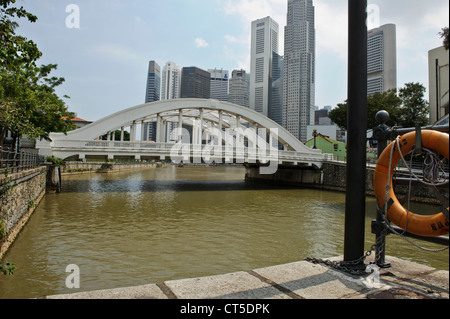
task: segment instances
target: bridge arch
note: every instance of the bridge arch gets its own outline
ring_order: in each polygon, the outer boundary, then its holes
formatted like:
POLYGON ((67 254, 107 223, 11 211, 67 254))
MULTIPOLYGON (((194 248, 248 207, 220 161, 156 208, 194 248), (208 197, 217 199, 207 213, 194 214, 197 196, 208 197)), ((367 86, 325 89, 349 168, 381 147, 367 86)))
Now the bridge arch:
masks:
POLYGON ((164 160, 179 155, 174 153, 181 147, 183 158, 193 158, 194 162, 201 156, 204 160, 209 159, 210 143, 214 143, 213 152, 218 161, 228 163, 235 161, 239 163, 255 163, 255 153, 260 164, 269 162, 290 165, 313 165, 320 168, 324 157, 321 151, 307 147, 285 129, 267 117, 248 108, 222 101, 208 99, 175 99, 155 102, 140 105, 114 113, 86 126, 65 134, 59 133, 50 134, 51 142, 37 141, 37 147, 41 155, 47 156, 52 155, 65 159, 75 157, 79 159, 95 158, 144 160, 157 158, 164 160), (168 131, 166 123, 177 123, 171 127, 192 126, 192 142, 187 144, 183 137, 182 143, 178 143, 178 132, 171 136, 176 138, 167 139, 168 131), (157 141, 148 141, 144 136, 144 127, 152 122, 156 123, 157 141), (131 141, 127 142, 123 140, 124 134, 121 134, 120 140, 116 140, 113 133, 117 130, 124 132, 129 126, 131 141), (273 140, 274 136, 283 147, 282 151, 274 147, 273 140), (266 138, 274 130, 275 134, 271 139, 270 148, 266 138), (225 144, 219 146, 216 141, 221 134, 225 144), (141 138, 137 137, 139 125, 141 129, 141 138), (99 138, 105 135, 109 136, 106 141, 99 138), (258 154, 255 149, 257 143, 258 154), (204 140, 206 144, 202 148, 204 140))
POLYGON ((54 141, 73 140, 94 140, 111 132, 129 127, 132 134, 132 140, 136 132, 137 126, 145 123, 163 121, 175 123, 179 123, 181 115, 183 125, 192 125, 192 121, 201 117, 204 122, 208 122, 220 125, 225 128, 245 127, 249 122, 251 126, 256 126, 270 130, 272 127, 278 129, 278 139, 287 150, 301 152, 310 152, 311 150, 302 143, 284 128, 264 115, 245 107, 230 103, 216 100, 206 99, 172 99, 144 104, 126 109, 105 117, 91 124, 66 134, 56 133, 51 134, 50 138, 54 141))

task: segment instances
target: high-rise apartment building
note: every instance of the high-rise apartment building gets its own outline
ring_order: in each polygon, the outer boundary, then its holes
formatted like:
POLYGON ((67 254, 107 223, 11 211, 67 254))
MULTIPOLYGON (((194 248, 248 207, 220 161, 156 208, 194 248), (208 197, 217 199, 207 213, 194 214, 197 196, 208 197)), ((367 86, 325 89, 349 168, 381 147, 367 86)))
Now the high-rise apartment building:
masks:
POLYGON ((269 116, 270 100, 270 87, 272 72, 272 64, 273 52, 278 53, 278 44, 279 24, 269 17, 256 20, 252 22, 251 39, 251 66, 250 89, 250 108, 267 116, 269 116))
MULTIPOLYGON (((146 92, 145 103, 149 103, 161 100, 160 99, 161 85, 161 71, 160 66, 153 60, 149 62, 146 92)), ((142 140, 146 141, 150 140, 155 141, 156 137, 156 123, 145 123, 142 129, 142 140)))
POLYGON ((370 30, 368 33, 368 96, 378 92, 382 93, 391 89, 397 89, 397 65, 396 42, 396 26, 393 24, 387 24, 378 28, 370 30))
POLYGON ((211 74, 208 72, 196 67, 185 67, 182 69, 181 90, 181 98, 199 98, 210 99, 210 90, 211 74))
POLYGON ((288 0, 287 24, 285 28, 284 76, 283 95, 283 126, 302 142, 308 141, 307 130, 307 126, 314 124, 315 98, 315 10, 312 0, 288 0))
POLYGON ((210 93, 210 99, 216 99, 220 101, 227 101, 228 97, 229 87, 229 71, 221 69, 210 69, 207 71, 211 74, 210 93))
POLYGON ((171 62, 167 62, 163 69, 162 76, 162 83, 161 100, 175 99, 180 98, 181 88, 181 70, 176 63, 171 62))
POLYGON ((232 70, 232 76, 229 82, 229 89, 228 102, 242 106, 249 107, 249 86, 248 79, 246 71, 241 69, 241 70, 232 70))

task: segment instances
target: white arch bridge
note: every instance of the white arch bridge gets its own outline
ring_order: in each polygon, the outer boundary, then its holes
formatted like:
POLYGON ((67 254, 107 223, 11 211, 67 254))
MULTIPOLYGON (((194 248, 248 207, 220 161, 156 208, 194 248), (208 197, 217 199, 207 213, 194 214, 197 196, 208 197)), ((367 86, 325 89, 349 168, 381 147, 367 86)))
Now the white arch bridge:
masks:
POLYGON ((140 160, 154 159, 161 160, 171 160, 175 162, 235 163, 265 165, 269 164, 304 165, 321 167, 323 156, 320 150, 315 150, 307 147, 281 126, 263 115, 250 109, 226 102, 203 99, 173 99, 144 104, 121 111, 66 134, 54 133, 50 134, 51 142, 37 142, 42 155, 53 155, 62 159, 75 158, 79 159, 94 158, 120 159, 129 158, 140 160), (150 141, 145 138, 151 123, 156 132, 156 141, 150 141), (124 131, 130 131, 130 141, 124 141, 124 131), (118 129, 121 133, 120 140, 114 135, 118 129), (107 135, 107 140, 101 140, 101 136, 107 135))

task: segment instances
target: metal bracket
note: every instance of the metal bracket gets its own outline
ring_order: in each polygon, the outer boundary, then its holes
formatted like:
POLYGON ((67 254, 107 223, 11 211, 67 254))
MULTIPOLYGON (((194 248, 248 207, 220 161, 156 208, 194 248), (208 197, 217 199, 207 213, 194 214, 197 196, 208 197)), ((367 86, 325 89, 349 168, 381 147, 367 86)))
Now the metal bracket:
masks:
POLYGON ((416 154, 417 155, 422 153, 422 131, 421 127, 416 127, 415 132, 415 145, 414 154, 416 154))

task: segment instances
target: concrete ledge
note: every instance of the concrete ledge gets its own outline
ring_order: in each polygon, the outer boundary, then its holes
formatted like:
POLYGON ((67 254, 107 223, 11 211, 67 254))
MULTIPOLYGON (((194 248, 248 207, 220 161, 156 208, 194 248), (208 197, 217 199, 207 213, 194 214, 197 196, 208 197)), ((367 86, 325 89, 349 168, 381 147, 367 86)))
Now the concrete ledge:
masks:
POLYGON ((88 292, 82 292, 73 294, 65 295, 59 295, 46 297, 45 299, 168 299, 166 295, 162 291, 156 284, 147 285, 125 288, 119 288, 107 290, 103 290, 88 292))
MULTIPOLYGON (((348 274, 321 264, 315 264, 303 261, 252 270, 214 276, 167 281, 163 283, 135 287, 86 292, 64 295, 49 296, 48 299, 140 299, 144 298, 161 299, 307 299, 449 299, 449 272, 402 260, 395 257, 386 256, 386 261, 390 262, 393 267, 386 269, 381 269, 378 283, 369 282, 367 276, 357 276, 348 274)), ((341 260, 340 256, 330 260, 341 260)))

